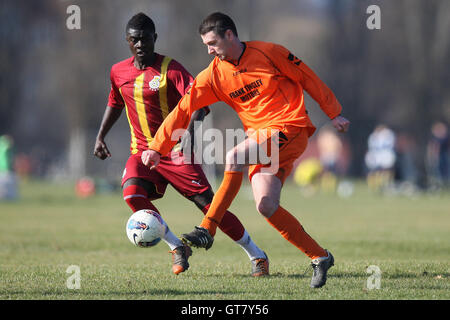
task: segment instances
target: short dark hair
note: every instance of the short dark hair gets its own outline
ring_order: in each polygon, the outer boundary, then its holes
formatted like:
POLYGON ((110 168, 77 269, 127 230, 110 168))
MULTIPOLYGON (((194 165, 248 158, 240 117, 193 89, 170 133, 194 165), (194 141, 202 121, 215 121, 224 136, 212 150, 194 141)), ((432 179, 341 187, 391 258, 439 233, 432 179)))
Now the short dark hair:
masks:
POLYGON ((142 30, 147 30, 153 33, 155 32, 155 25, 152 19, 145 14, 141 12, 136 14, 128 21, 128 22, 126 26, 126 31, 127 33, 129 29, 142 30))
POLYGON ((237 38, 238 34, 235 24, 231 18, 227 15, 220 12, 216 12, 207 16, 202 22, 199 27, 199 32, 201 36, 211 31, 213 31, 221 37, 223 38, 226 31, 230 29, 234 34, 237 38))

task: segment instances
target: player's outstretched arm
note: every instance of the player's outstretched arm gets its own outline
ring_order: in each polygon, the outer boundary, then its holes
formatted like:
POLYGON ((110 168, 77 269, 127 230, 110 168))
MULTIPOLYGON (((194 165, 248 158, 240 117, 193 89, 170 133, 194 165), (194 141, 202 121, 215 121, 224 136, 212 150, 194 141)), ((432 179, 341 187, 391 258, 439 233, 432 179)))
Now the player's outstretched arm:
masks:
POLYGON ((106 159, 107 157, 111 157, 111 153, 110 153, 104 140, 105 137, 111 128, 121 115, 122 109, 115 108, 107 106, 104 113, 100 128, 97 135, 93 153, 94 155, 102 160, 106 159))

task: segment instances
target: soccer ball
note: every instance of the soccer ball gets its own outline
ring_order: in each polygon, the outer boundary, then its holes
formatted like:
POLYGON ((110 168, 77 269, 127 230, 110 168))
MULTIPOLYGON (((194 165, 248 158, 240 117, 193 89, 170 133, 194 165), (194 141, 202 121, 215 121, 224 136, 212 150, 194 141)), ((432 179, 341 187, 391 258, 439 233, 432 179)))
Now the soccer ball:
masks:
POLYGON ((136 246, 145 248, 154 246, 159 243, 165 232, 165 227, 163 221, 161 217, 157 212, 148 209, 144 209, 136 212, 132 214, 128 220, 126 227, 126 232, 129 239, 136 246))

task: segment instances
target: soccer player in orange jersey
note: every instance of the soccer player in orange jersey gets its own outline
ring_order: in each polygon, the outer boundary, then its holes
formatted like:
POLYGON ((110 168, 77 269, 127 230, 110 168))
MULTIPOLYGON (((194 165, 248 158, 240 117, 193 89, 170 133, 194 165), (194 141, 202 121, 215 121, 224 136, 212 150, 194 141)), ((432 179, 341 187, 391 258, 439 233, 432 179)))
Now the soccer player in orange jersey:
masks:
POLYGON ((201 23, 199 30, 203 43, 208 47, 208 53, 215 56, 210 65, 197 76, 191 88, 162 124, 148 150, 143 152, 142 157, 143 163, 156 169, 160 162, 160 155, 166 155, 176 142, 175 129, 186 128, 193 113, 204 105, 210 105, 218 101, 223 101, 236 111, 249 137, 226 153, 224 178, 203 221, 190 233, 182 235, 182 240, 191 245, 208 249, 213 243, 213 237, 226 209, 230 206, 240 188, 243 176, 243 169, 249 165, 249 176, 257 209, 276 230, 286 239, 309 257, 313 268, 311 287, 318 288, 326 283, 327 271, 335 263, 331 253, 321 247, 304 229, 298 220, 287 210, 280 205, 280 195, 284 181, 293 168, 293 162, 304 152, 309 137, 314 133, 315 129, 306 112, 304 101, 304 89, 317 102, 322 110, 331 120, 334 127, 340 132, 346 132, 349 126, 349 121, 341 115, 342 107, 331 90, 324 84, 308 66, 287 49, 278 44, 256 41, 240 42, 234 21, 227 15, 218 12, 210 15, 201 23), (250 161, 252 152, 263 149, 270 158, 270 163, 265 164, 259 160, 254 162, 250 161), (239 163, 236 159, 246 159, 239 163))
MULTIPOLYGON (((151 170, 141 162, 141 153, 147 149, 161 123, 191 86, 193 78, 180 63, 173 59, 154 52, 154 45, 157 38, 153 21, 142 12, 131 18, 126 27, 126 39, 133 56, 114 65, 111 70, 111 89, 107 105, 94 147, 94 155, 103 160, 111 156, 105 141, 105 136, 125 108, 131 132, 131 154, 127 162, 122 179, 123 197, 133 212, 144 209, 151 209, 158 212, 152 201, 162 197, 168 184, 172 185, 179 193, 196 204, 205 215, 209 208, 214 194, 200 165, 185 162, 186 156, 179 147, 167 149, 167 155, 161 158, 160 166, 155 170, 151 170)), ((253 241, 237 217, 227 210, 218 227, 244 249, 252 263, 252 276, 263 276, 269 274, 269 262, 267 256, 253 241)), ((173 261, 172 271, 177 275, 189 268, 188 258, 191 254, 191 248, 174 235, 166 225, 166 232, 163 239, 171 249, 173 261)), ((193 120, 202 120, 209 110, 205 105, 193 115, 193 120)))

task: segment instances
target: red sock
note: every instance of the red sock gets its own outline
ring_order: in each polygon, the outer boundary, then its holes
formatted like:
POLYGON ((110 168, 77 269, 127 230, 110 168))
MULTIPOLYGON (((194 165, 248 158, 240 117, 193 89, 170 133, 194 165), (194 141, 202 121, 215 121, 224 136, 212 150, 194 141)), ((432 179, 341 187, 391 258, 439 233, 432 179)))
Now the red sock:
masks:
POLYGON ((279 231, 282 236, 303 252, 312 259, 327 256, 326 251, 322 247, 317 244, 317 242, 306 233, 299 221, 290 213, 280 206, 270 218, 266 219, 275 229, 279 231))
MULTIPOLYGON (((241 222, 240 221, 234 214, 227 210, 224 215, 221 222, 218 227, 227 235, 233 240, 236 241, 240 240, 244 234, 245 229, 241 222)), ((202 211, 205 215, 207 213, 209 208, 210 208, 210 204, 207 204, 202 210, 202 211)))
POLYGON ((149 209, 155 211, 159 213, 157 209, 151 202, 148 198, 148 194, 146 190, 142 187, 137 185, 130 185, 123 190, 123 197, 126 202, 133 212, 133 213, 137 211, 145 209, 149 209))

